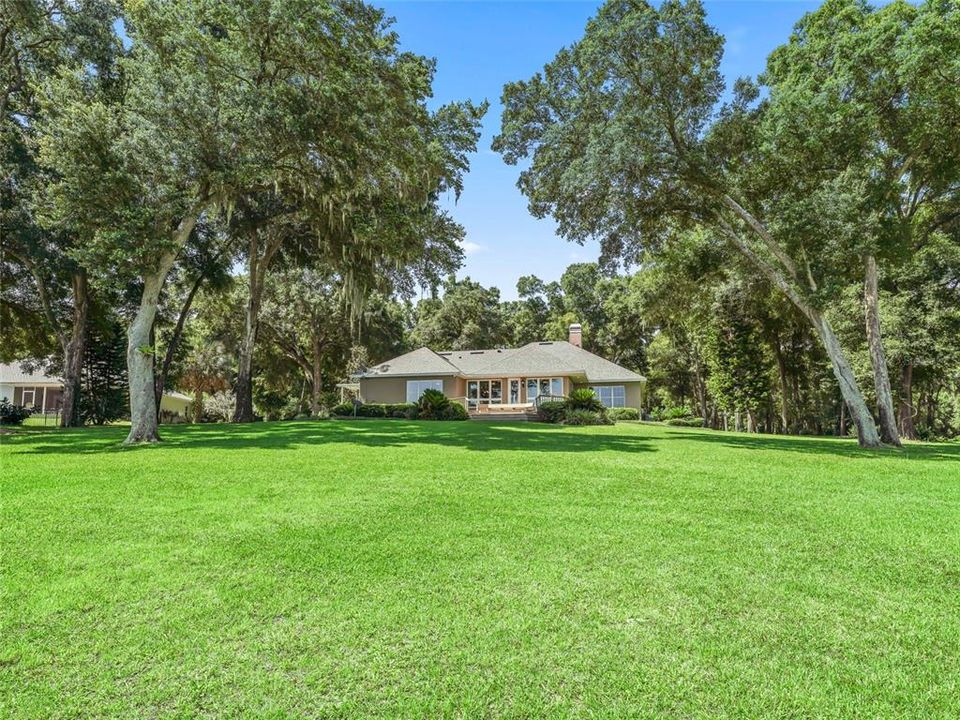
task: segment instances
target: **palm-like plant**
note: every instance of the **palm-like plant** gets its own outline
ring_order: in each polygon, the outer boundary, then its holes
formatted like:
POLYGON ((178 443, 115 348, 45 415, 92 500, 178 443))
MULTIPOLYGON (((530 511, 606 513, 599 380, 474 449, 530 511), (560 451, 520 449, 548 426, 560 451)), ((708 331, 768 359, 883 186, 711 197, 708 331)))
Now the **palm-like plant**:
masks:
POLYGON ((579 388, 571 391, 567 399, 567 406, 569 410, 585 410, 595 412, 600 412, 603 408, 602 404, 592 389, 586 388, 579 388))
POLYGON ((434 389, 428 389, 423 392, 418 401, 418 416, 425 419, 438 419, 450 405, 450 400, 441 391, 434 389))

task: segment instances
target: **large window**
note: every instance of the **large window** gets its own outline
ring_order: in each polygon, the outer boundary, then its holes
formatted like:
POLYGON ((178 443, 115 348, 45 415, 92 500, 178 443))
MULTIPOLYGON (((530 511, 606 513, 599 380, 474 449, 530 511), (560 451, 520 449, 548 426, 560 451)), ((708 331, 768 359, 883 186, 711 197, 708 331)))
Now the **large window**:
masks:
POLYGON ((502 380, 481 380, 479 381, 468 381, 467 386, 467 393, 468 405, 472 410, 483 404, 502 404, 502 380))
POLYGON ((527 378, 526 385, 527 402, 532 402, 539 396, 551 395, 558 397, 563 397, 563 378, 527 378))
POLYGON ((409 403, 416 403, 426 389, 434 389, 442 392, 443 388, 443 381, 438 379, 432 380, 411 380, 406 382, 406 401, 409 403))
POLYGON ((626 407, 625 390, 625 386, 618 385, 616 386, 595 386, 591 388, 594 392, 602 404, 606 407, 626 407))

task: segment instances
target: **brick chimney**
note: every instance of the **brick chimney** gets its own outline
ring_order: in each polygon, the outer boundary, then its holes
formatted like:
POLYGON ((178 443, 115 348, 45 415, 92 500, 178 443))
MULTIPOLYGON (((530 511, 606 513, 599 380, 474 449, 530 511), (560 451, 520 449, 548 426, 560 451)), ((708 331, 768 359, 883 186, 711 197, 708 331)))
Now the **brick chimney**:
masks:
POLYGON ((569 326, 569 343, 577 347, 582 348, 582 328, 580 323, 574 323, 569 326))

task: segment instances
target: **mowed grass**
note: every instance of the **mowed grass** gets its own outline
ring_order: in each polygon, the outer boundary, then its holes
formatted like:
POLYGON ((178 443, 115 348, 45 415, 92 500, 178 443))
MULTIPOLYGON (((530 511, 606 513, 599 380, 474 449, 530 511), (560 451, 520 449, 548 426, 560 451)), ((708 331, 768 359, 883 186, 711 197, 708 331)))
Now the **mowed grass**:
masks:
POLYGON ((166 427, 163 446, 121 450, 124 429, 26 432, 2 438, 3 617, 0 632, 0 713, 4 718, 145 717, 359 718, 534 717, 885 717, 960 717, 960 445, 912 445, 901 452, 862 452, 846 440, 759 437, 629 423, 597 428, 386 421, 166 427))

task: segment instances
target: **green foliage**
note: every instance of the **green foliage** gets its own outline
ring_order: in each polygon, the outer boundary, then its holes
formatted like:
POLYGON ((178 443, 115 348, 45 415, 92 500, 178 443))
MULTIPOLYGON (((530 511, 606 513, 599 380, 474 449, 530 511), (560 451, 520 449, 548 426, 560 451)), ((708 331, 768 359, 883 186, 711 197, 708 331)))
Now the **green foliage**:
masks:
POLYGON ((692 417, 692 413, 688 407, 684 406, 675 406, 671 407, 655 409, 652 414, 654 420, 663 421, 674 419, 679 419, 692 417))
POLYGON ((578 388, 572 390, 568 396, 566 403, 567 407, 572 411, 583 410, 594 412, 599 412, 603 409, 603 405, 592 389, 588 388, 578 388))
POLYGON ((443 299, 430 299, 421 301, 417 307, 416 323, 411 333, 411 344, 416 347, 424 346, 440 350, 495 348, 507 344, 507 335, 500 309, 499 289, 485 288, 468 278, 462 280, 451 279, 445 284, 443 299))
POLYGON ((562 422, 567 412, 567 403, 564 401, 545 401, 540 403, 537 409, 537 415, 540 422, 557 424, 562 422))
POLYGON ((0 425, 19 425, 33 413, 33 409, 22 406, 14 405, 5 397, 0 399, 0 425))
POLYGON ((628 421, 635 421, 640 419, 640 411, 636 408, 624 407, 622 408, 608 408, 606 411, 608 417, 615 422, 623 420, 628 421))
POLYGON ((439 415, 437 419, 451 421, 464 421, 469 419, 469 414, 465 407, 458 402, 451 402, 439 415))
MULTIPOLYGON (((417 405, 412 403, 400 403, 392 404, 372 403, 370 404, 361 404, 356 407, 356 417, 375 418, 416 419, 418 415, 417 405)), ((355 416, 353 403, 343 403, 333 407, 329 412, 336 417, 351 417, 355 416)))
POLYGON ((686 427, 702 427, 705 419, 697 417, 677 417, 675 418, 668 418, 663 421, 666 425, 686 427))
POLYGON ((442 419, 442 416, 447 410, 451 404, 450 400, 442 391, 433 389, 427 389, 422 394, 417 402, 418 412, 418 416, 422 419, 442 419))
POLYGON ((707 385, 719 408, 727 412, 743 412, 753 415, 762 406, 768 396, 770 384, 768 364, 763 352, 763 338, 759 327, 745 307, 742 288, 734 286, 722 289, 715 306, 706 344, 706 354, 711 373, 707 385))
POLYGON ((612 425, 613 421, 608 416, 605 412, 601 412, 585 409, 568 409, 564 415, 563 424, 575 426, 594 425, 612 425))

